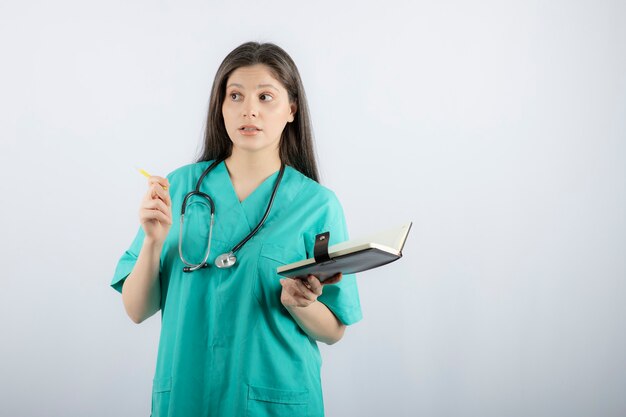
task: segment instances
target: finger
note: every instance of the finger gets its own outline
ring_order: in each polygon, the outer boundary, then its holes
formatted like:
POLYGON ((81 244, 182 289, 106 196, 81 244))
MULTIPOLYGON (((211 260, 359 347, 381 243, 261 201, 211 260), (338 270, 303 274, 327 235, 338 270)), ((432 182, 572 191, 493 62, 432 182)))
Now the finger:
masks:
POLYGON ((169 185, 169 181, 165 178, 158 176, 151 176, 148 180, 149 184, 151 185, 156 184, 160 185, 163 189, 168 189, 170 184, 169 185))
POLYGON ((172 225, 171 218, 166 215, 159 210, 155 210, 145 209, 146 210, 141 210, 140 215, 140 219, 142 223, 149 221, 154 220, 158 221, 163 224, 167 224, 172 225))
POLYGON ((341 272, 340 272, 335 275, 325 280, 320 284, 325 285, 330 285, 338 283, 342 278, 343 276, 341 272))
POLYGON ((293 279, 287 278, 279 280, 281 285, 282 285, 283 289, 283 293, 287 295, 291 300, 295 301, 300 298, 300 292, 296 285, 296 284, 293 279))
POLYGON ((158 199, 147 199, 149 200, 144 200, 140 208, 140 212, 145 211, 146 213, 150 211, 158 211, 162 213, 168 219, 168 223, 172 223, 172 215, 171 208, 166 205, 162 200, 158 199))
POLYGON ((297 289, 296 284, 293 279, 285 278, 287 279, 281 279, 280 282, 283 288, 281 292, 281 302, 286 306, 304 307, 308 306, 311 302, 307 300, 300 295, 300 291, 297 289))
POLYGON ((309 285, 310 290, 319 297, 322 293, 322 285, 319 279, 312 275, 307 276, 307 281, 309 285))
POLYGON ((170 215, 170 210, 169 208, 162 200, 158 199, 152 199, 154 200, 149 200, 145 202, 142 206, 142 208, 152 210, 158 210, 162 212, 166 215, 170 215))
POLYGON ((312 291, 302 280, 298 279, 295 280, 295 281, 301 296, 306 299, 310 301, 314 301, 317 299, 317 295, 314 293, 312 291))
POLYGON ((282 286, 285 290, 285 291, 291 295, 293 295, 299 292, 299 291, 295 284, 294 279, 288 278, 283 278, 279 280, 279 281, 282 286))
POLYGON ((151 198, 155 198, 156 197, 160 199, 165 202, 166 205, 171 206, 171 202, 170 195, 168 190, 164 190, 162 186, 159 184, 152 184, 150 187, 150 194, 151 198))

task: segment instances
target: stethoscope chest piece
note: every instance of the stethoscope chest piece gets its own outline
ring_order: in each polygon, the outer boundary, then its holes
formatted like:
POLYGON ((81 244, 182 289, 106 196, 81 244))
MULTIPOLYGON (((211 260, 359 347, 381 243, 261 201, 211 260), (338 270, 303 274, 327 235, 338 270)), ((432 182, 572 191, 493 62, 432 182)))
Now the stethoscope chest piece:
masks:
POLYGON ((232 267, 236 263, 237 259, 233 252, 228 252, 230 253, 225 253, 218 256, 215 260, 215 264, 218 268, 223 269, 232 267))

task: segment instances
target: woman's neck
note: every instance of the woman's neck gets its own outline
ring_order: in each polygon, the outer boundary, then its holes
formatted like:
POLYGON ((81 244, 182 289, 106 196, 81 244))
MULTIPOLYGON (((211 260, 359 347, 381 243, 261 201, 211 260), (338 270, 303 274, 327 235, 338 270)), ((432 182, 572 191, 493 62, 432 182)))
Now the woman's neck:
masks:
POLYGON ((280 169, 281 163, 280 158, 277 152, 268 153, 264 152, 253 153, 247 152, 240 152, 233 148, 232 154, 225 161, 226 166, 236 193, 241 202, 250 194, 265 180, 274 173, 280 169))
POLYGON ((235 147, 230 156, 225 161, 231 178, 250 180, 259 178, 264 179, 270 176, 280 168, 281 164, 280 158, 277 152, 252 152, 238 151, 235 147))

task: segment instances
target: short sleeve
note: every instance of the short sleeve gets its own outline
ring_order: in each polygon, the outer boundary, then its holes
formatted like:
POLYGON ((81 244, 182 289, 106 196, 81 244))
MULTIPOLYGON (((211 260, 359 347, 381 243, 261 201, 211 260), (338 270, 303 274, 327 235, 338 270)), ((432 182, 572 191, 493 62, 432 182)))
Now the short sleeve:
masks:
POLYGON ((129 249, 123 254, 118 263, 112 280, 111 285, 114 289, 121 293, 122 291, 123 283, 132 270, 136 262, 144 240, 145 235, 142 227, 140 227, 129 249))
MULTIPOLYGON (((317 299, 321 302, 326 305, 343 324, 348 325, 356 323, 362 319, 362 313, 355 274, 348 274, 343 276, 339 283, 324 286, 322 295, 317 299)), ((329 245, 333 245, 344 241, 349 240, 346 224, 342 207, 337 200, 330 202, 330 208, 327 225, 315 234, 330 231, 329 241, 329 245)), ((307 236, 308 242, 314 242, 315 236, 307 236)))

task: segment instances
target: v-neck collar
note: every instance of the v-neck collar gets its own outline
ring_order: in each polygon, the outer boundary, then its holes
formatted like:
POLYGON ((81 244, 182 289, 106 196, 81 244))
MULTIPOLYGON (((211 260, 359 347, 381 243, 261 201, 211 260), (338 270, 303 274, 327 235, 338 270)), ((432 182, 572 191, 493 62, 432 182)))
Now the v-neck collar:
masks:
MULTIPOLYGON (((252 192, 248 194, 245 199, 240 201, 233 184, 225 161, 222 161, 220 165, 222 165, 228 180, 229 187, 232 195, 239 204, 244 207, 251 205, 250 200, 254 201, 258 200, 258 194, 266 194, 268 189, 270 194, 273 189, 275 182, 280 171, 280 169, 276 171, 270 175, 257 186, 252 192)), ((269 202, 269 195, 268 200, 269 202)))
MULTIPOLYGON (((232 245, 236 244, 256 227, 266 210, 279 171, 275 172, 263 181, 247 198, 240 202, 237 196, 224 161, 222 160, 204 180, 200 187, 201 191, 208 193, 215 200, 216 212, 214 238, 232 245)), ((265 224, 269 224, 279 217, 284 209, 298 193, 304 182, 302 174, 296 175, 297 171, 286 165, 284 174, 276 194, 275 200, 265 224)))
POLYGON ((227 167, 224 160, 215 167, 215 175, 222 185, 221 190, 223 202, 226 207, 216 207, 216 212, 227 214, 229 218, 234 215, 236 217, 240 216, 245 220, 246 234, 250 232, 260 221, 267 207, 276 180, 278 176, 279 171, 274 172, 250 193, 243 201, 239 201, 227 167))

